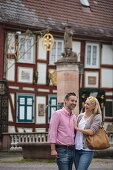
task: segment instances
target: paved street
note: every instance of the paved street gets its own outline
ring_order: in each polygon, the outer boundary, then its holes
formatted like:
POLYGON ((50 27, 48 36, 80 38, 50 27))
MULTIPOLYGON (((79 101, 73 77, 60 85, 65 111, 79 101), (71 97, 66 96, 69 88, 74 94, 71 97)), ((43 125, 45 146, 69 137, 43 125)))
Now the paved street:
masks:
MULTIPOLYGON (((1 154, 0 152, 0 170, 57 170, 57 167, 55 163, 47 163, 40 161, 32 161, 34 162, 26 161, 24 162, 22 157, 21 154, 13 155, 15 154, 1 154)), ((88 170, 113 170, 113 159, 93 159, 93 161, 88 170)), ((75 170, 74 166, 73 169, 74 170, 75 170)))
MULTIPOLYGON (((34 162, 30 163, 31 162, 23 163, 13 163, 9 162, 11 163, 0 163, 0 170, 57 170, 57 168, 56 164, 52 163, 38 163, 34 162)), ((89 169, 90 170, 113 170, 113 161, 111 160, 94 160, 89 169)), ((73 169, 74 170, 74 166, 73 169)))

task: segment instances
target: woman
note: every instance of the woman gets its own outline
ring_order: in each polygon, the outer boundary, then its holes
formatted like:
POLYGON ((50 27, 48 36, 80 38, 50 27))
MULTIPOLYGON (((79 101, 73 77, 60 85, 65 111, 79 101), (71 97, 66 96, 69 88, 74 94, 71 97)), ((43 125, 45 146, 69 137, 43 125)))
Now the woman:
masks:
POLYGON ((76 133, 75 144, 75 155, 74 162, 76 170, 87 170, 93 158, 93 154, 94 154, 93 150, 89 149, 86 142, 85 137, 85 135, 93 135, 98 130, 100 125, 101 125, 102 119, 100 106, 98 100, 94 97, 90 96, 92 97, 88 97, 85 103, 85 112, 78 115, 77 122, 73 123, 75 124, 76 133))

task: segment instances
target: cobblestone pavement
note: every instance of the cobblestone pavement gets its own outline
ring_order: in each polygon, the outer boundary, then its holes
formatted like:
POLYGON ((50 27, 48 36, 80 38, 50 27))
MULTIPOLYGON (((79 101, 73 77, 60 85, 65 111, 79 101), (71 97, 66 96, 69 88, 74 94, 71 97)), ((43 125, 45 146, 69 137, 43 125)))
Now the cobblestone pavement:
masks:
MULTIPOLYGON (((13 163, 9 162, 11 163, 0 163, 0 170, 57 170, 57 167, 55 163, 38 163, 34 162, 30 163, 32 162, 20 163, 15 163, 11 162, 13 163)), ((90 166, 89 170, 113 170, 113 160, 104 160, 106 159, 102 160, 94 159, 91 165, 90 166)), ((75 170, 74 166, 73 169, 74 170, 75 170)))
MULTIPOLYGON (((0 170, 57 170, 57 165, 54 163, 47 163, 39 161, 34 161, 32 162, 28 161, 24 162, 21 160, 23 160, 22 156, 17 154, 18 155, 14 155, 10 154, 8 156, 4 154, 1 155, 1 152, 0 154, 0 170)), ((88 170, 113 170, 113 159, 93 159, 93 160, 88 170)), ((74 170, 75 170, 74 166, 73 169, 74 170)))

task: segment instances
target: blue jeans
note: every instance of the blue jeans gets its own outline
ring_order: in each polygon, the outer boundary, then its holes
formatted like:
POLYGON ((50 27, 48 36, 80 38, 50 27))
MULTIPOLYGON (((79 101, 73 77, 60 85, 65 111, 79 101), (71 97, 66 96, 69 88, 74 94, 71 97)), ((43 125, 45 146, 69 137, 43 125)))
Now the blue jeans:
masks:
POLYGON ((76 149, 70 149, 60 148, 56 148, 58 155, 57 159, 56 162, 57 160, 58 170, 72 170, 73 161, 74 157, 74 150, 76 149))
POLYGON ((74 158, 74 162, 76 170, 87 170, 93 158, 93 156, 94 152, 92 151, 80 150, 76 150, 75 148, 74 158))

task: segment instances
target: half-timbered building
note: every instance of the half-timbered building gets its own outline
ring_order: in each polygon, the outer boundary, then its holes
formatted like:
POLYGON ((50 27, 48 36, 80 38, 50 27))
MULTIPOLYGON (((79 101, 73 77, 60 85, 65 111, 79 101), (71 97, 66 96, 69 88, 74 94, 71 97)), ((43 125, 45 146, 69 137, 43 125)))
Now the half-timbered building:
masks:
POLYGON ((11 133, 38 132, 47 132, 50 119, 52 114, 57 108, 57 92, 56 69, 55 62, 62 57, 61 55, 64 50, 64 28, 67 23, 71 26, 74 31, 73 40, 73 51, 77 53, 79 65, 79 81, 80 95, 79 99, 80 105, 80 112, 83 108, 85 99, 88 95, 92 95, 98 98, 100 102, 103 114, 104 126, 109 129, 113 122, 113 5, 112 0, 107 1, 105 0, 39 0, 41 1, 33 0, 0 0, 0 133, 2 134, 5 132, 11 133), (49 50, 44 47, 49 34, 51 39, 54 38, 54 46, 49 50))

